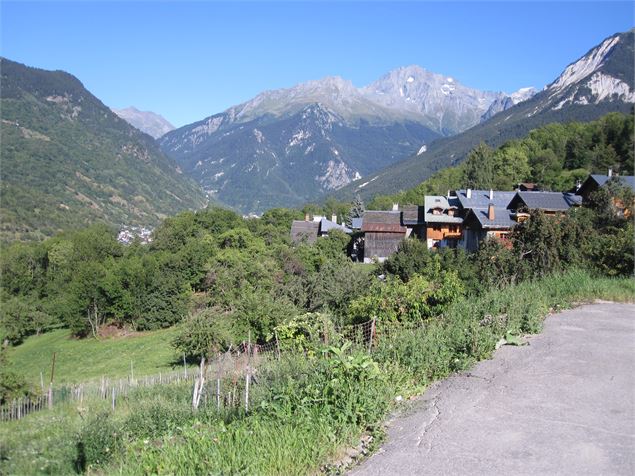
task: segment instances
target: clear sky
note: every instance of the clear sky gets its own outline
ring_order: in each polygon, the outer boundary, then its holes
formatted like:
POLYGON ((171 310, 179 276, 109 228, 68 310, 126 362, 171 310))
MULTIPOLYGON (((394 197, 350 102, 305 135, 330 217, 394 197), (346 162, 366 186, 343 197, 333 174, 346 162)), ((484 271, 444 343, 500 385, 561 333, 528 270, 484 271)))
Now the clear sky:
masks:
POLYGON ((14 2, 1 0, 1 55, 37 68, 66 70, 79 78, 85 86, 108 106, 119 108, 133 105, 139 109, 156 111, 177 126, 197 121, 253 97, 263 90, 288 87, 303 81, 338 75, 364 86, 395 67, 417 64, 431 71, 451 76, 469 87, 512 92, 527 85, 541 88, 553 80, 565 67, 609 35, 635 27, 634 2, 584 1, 546 2, 533 1, 405 2, 165 2, 142 1, 132 2, 14 2))

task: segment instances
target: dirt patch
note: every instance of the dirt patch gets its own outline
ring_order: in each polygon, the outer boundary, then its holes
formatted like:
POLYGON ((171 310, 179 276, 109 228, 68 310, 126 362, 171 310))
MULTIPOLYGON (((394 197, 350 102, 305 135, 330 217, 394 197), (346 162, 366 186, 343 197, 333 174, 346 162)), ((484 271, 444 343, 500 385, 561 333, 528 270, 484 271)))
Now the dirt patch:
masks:
POLYGON ((108 325, 101 328, 99 332, 99 338, 109 339, 112 338, 118 338, 133 337, 142 335, 143 333, 135 331, 131 329, 123 327, 119 327, 115 325, 108 325))

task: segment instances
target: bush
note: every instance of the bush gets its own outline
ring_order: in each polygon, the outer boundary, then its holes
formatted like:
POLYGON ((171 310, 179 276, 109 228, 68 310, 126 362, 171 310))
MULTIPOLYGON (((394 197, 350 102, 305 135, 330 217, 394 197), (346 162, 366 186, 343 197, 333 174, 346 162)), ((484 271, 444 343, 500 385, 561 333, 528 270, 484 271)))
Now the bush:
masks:
POLYGON ((238 340, 238 336, 244 334, 243 330, 238 328, 237 324, 232 318, 232 316, 217 309, 205 309, 189 317, 180 327, 180 331, 173 341, 173 346, 181 353, 187 354, 185 356, 199 358, 203 356, 208 356, 227 349, 232 344, 238 340))
POLYGON ((97 466, 102 466, 112 458, 112 456, 120 452, 123 447, 123 437, 120 425, 116 422, 111 414, 107 412, 101 412, 90 418, 82 427, 78 436, 76 466, 80 471, 84 471, 89 468, 97 466))
POLYGON ((421 276, 415 275, 406 284, 397 278, 389 276, 385 282, 375 281, 368 294, 355 300, 350 304, 349 313, 353 322, 364 322, 374 317, 380 322, 416 322, 443 313, 447 306, 463 294, 464 290, 462 284, 454 272, 443 273, 439 283, 431 283, 421 276))

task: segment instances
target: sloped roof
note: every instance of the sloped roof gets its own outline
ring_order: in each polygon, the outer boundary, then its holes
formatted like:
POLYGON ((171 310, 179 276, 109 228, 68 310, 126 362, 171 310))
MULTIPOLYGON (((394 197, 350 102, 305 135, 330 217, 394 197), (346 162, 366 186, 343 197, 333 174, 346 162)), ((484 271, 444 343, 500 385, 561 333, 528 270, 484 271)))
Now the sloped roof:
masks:
MULTIPOLYGON (((600 187, 604 185, 611 177, 607 175, 596 174, 592 174, 585 180, 585 184, 589 180, 594 180, 600 187)), ((613 176, 615 177, 635 191, 635 176, 613 176)))
POLYGON ((433 196, 425 196, 424 206, 425 210, 425 223, 448 223, 459 224, 463 222, 463 218, 458 216, 451 216, 447 214, 447 210, 451 208, 458 208, 460 205, 459 201, 457 197, 433 196), (432 209, 441 209, 443 213, 436 215, 432 213, 432 209))
POLYGON ((320 222, 312 222, 300 220, 293 220, 291 228, 291 238, 293 242, 299 242, 304 240, 309 243, 314 243, 317 239, 319 228, 320 222))
POLYGON ((581 197, 568 192, 533 192, 528 191, 524 192, 518 192, 509 204, 507 208, 513 210, 518 209, 524 206, 530 209, 538 209, 548 211, 567 211, 570 207, 581 204, 581 197))
POLYGON ((423 206, 408 206, 403 208, 402 213, 402 223, 405 225, 412 225, 423 224, 425 221, 425 210, 423 206))
POLYGON ((361 217, 356 217, 351 219, 351 227, 354 229, 361 229, 362 227, 363 222, 363 218, 361 217))
POLYGON ((510 229, 518 223, 512 218, 512 212, 506 208, 500 207, 495 207, 494 210, 495 216, 495 220, 489 220, 488 215, 488 208, 483 208, 471 209, 470 213, 479 223, 483 229, 510 229))
POLYGON ((375 232, 398 233, 404 233, 407 231, 405 226, 401 225, 401 212, 397 211, 366 211, 363 217, 362 232, 375 232))
POLYGON ((483 208, 487 208, 491 202, 496 207, 501 207, 506 208, 517 192, 513 191, 493 191, 493 196, 490 200, 490 190, 471 190, 471 197, 468 199, 466 190, 458 190, 456 192, 458 201, 463 209, 483 208))
POLYGON ((343 225, 338 224, 330 220, 323 218, 320 222, 320 233, 326 233, 331 230, 339 230, 349 234, 353 232, 351 229, 343 225))

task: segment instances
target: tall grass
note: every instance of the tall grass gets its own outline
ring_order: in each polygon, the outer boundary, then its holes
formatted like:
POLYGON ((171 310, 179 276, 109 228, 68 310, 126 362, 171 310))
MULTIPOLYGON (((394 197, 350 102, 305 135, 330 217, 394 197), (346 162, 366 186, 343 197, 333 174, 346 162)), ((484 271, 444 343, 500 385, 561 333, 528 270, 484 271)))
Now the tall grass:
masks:
POLYGON ((380 337, 373 353, 324 349, 325 356, 293 355, 259 370, 253 389, 253 403, 249 414, 240 409, 218 413, 213 403, 195 411, 191 409, 191 389, 188 385, 136 390, 112 414, 98 405, 83 419, 70 407, 27 417, 23 420, 0 426, 0 441, 5 441, 0 460, 0 474, 68 473, 77 469, 109 474, 311 474, 319 472, 325 463, 337 457, 342 448, 356 443, 363 432, 378 434, 395 396, 418 393, 429 383, 491 355, 498 340, 504 335, 539 332, 545 314, 596 299, 635 302, 635 282, 630 279, 595 278, 584 272, 575 271, 490 292, 479 297, 456 301, 444 315, 413 328, 379 328, 380 337))

